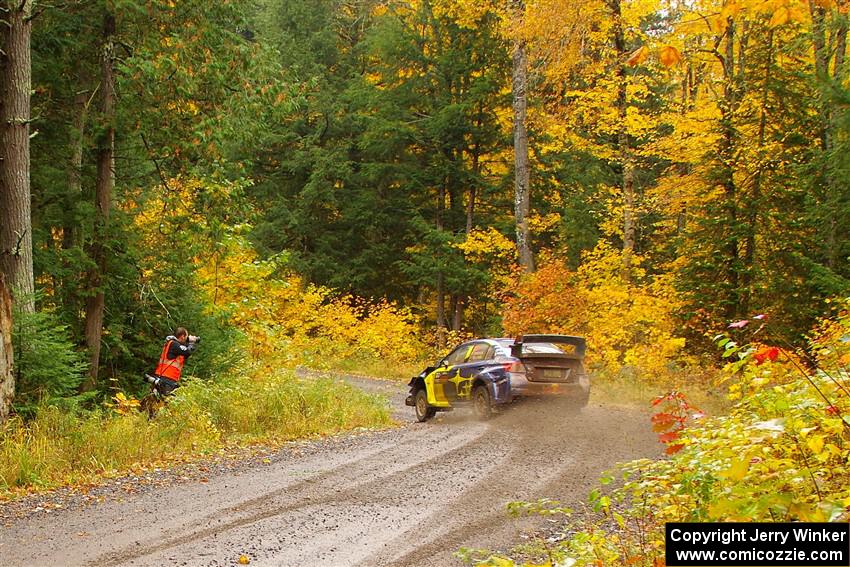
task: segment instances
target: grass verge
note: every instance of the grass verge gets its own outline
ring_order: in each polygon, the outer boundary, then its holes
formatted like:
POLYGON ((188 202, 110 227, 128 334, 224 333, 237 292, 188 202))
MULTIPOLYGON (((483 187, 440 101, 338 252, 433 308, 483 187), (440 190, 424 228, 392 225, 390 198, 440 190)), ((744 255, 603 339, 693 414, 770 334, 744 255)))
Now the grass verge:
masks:
POLYGON ((392 425, 389 409, 384 399, 331 378, 299 379, 290 371, 277 371, 263 376, 246 376, 213 382, 189 381, 177 393, 165 409, 152 419, 137 411, 121 413, 106 409, 85 413, 75 413, 52 407, 40 407, 35 418, 26 422, 18 418, 10 419, 0 430, 0 500, 28 492, 96 480, 147 465, 201 456, 234 444, 259 443, 277 444, 290 440, 332 434, 356 428, 380 428, 392 425))

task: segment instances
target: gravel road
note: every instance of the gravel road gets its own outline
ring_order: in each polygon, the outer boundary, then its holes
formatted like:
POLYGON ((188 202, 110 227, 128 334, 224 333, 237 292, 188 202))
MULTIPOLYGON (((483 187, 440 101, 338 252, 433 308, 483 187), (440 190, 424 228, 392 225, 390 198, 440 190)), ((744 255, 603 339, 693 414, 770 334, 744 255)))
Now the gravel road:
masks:
POLYGON ((478 422, 466 411, 451 412, 422 425, 414 422, 412 408, 403 407, 405 389, 397 383, 348 378, 365 389, 385 394, 404 426, 392 430, 349 434, 323 440, 295 443, 275 452, 225 465, 194 466, 153 483, 149 477, 120 479, 85 496, 71 492, 0 505, 0 565, 235 565, 243 554, 255 565, 315 566, 460 565, 453 553, 462 546, 503 550, 519 540, 519 530, 534 528, 539 519, 518 522, 505 514, 506 502, 546 497, 577 505, 583 501, 601 473, 620 461, 661 454, 645 413, 627 407, 592 404, 575 414, 545 403, 530 401, 514 405, 488 422, 478 422))

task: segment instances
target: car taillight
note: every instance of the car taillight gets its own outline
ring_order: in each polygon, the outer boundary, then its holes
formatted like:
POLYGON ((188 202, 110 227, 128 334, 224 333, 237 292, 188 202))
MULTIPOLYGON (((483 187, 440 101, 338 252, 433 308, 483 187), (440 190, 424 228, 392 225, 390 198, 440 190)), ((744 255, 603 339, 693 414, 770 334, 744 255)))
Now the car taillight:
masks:
POLYGON ((525 368, 522 363, 518 361, 512 362, 506 362, 502 363, 503 368, 508 372, 524 372, 525 368))

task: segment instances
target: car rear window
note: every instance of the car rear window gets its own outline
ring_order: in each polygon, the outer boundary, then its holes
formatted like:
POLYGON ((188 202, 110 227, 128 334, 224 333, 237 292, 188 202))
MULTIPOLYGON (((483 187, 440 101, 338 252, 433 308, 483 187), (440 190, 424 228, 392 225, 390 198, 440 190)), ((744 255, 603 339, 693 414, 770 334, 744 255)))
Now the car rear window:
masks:
POLYGON ((524 343, 522 353, 525 354, 566 354, 573 353, 575 349, 574 345, 565 344, 539 343, 530 343, 525 345, 524 343))
MULTIPOLYGON (((522 354, 574 354, 576 349, 575 345, 567 344, 539 343, 528 343, 523 345, 522 354)), ((514 341, 500 341, 500 343, 509 350, 514 341)))

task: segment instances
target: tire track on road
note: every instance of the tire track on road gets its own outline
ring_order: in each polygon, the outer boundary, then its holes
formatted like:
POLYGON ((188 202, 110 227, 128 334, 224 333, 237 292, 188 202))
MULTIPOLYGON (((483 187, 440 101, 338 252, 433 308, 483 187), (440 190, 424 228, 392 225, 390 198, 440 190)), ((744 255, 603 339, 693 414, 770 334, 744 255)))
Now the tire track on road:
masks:
POLYGON ((311 477, 214 512, 207 517, 207 526, 157 543, 149 543, 141 549, 132 548, 128 550, 110 553, 93 559, 90 564, 115 565, 197 541, 298 509, 330 503, 351 494, 369 493, 364 485, 380 486, 386 484, 381 478, 371 479, 368 473, 375 469, 374 462, 384 463, 391 476, 403 473, 413 467, 429 468, 437 463, 443 454, 468 447, 479 441, 477 437, 470 438, 468 431, 449 432, 445 437, 424 439, 429 433, 422 428, 410 428, 402 443, 385 448, 374 448, 365 454, 359 453, 357 457, 311 477), (421 452, 421 442, 430 441, 430 451, 421 452), (412 463, 404 460, 412 454, 420 459, 412 463), (341 485, 348 486, 341 495, 335 487, 341 485), (282 505, 281 499, 290 501, 282 505), (411 447, 416 447, 417 451, 411 451, 411 447))

